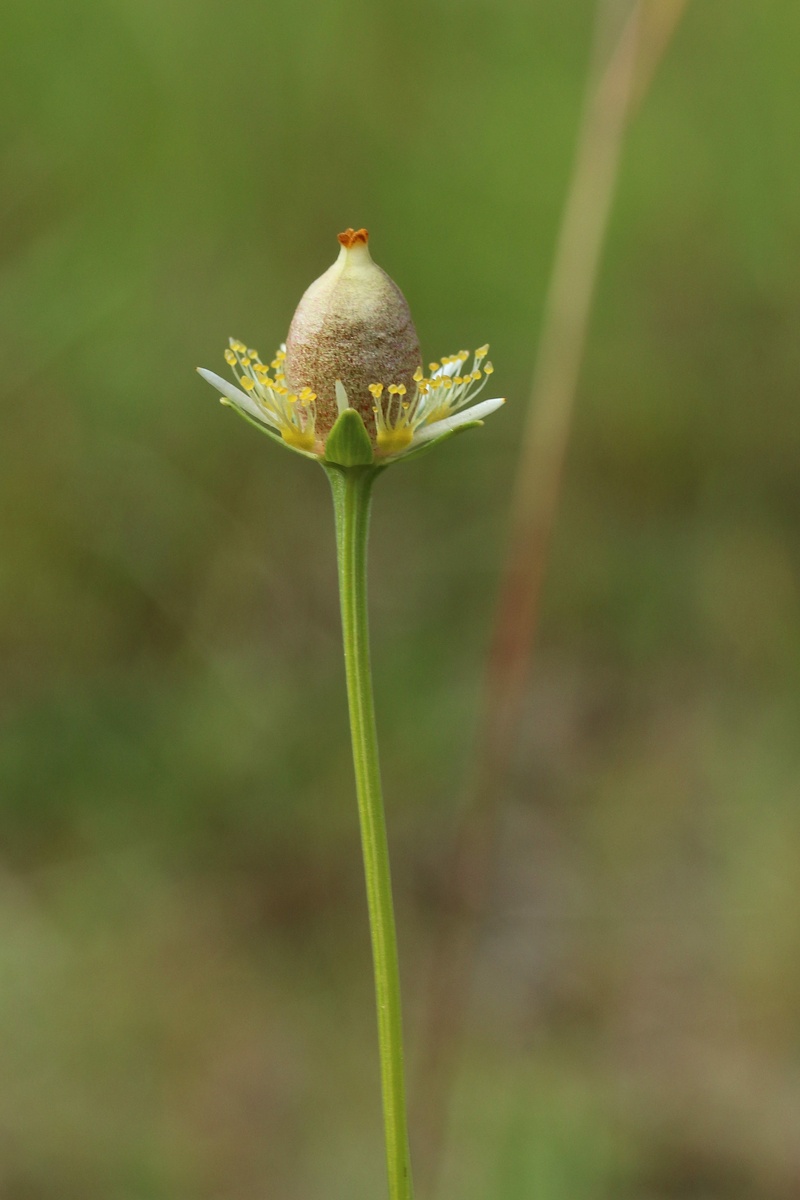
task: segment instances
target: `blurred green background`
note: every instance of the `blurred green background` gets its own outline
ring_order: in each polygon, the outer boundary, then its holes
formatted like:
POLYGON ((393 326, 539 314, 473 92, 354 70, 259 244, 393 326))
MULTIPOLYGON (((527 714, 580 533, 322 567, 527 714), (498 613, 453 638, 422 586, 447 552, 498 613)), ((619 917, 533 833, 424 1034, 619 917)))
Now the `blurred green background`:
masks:
MULTIPOLYGON (((412 1075, 416 1072, 439 885, 461 807, 518 440, 586 80, 595 6, 588 0, 224 4, 217 0, 5 0, 0 58, 0 358, 2 369, 0 538, 0 1199, 16 1200, 354 1200, 383 1194, 383 1168, 369 952, 343 691, 330 505, 323 473, 276 449, 220 407, 193 367, 219 369, 229 333, 268 353, 282 340, 301 291, 333 261, 340 227, 368 225, 375 256, 407 293, 428 359, 489 340, 506 408, 483 429, 381 479, 373 522, 371 593, 379 722, 395 869, 412 1075)), ((483 930, 439 1196, 466 1200, 763 1199, 800 1197, 800 480, 800 112, 797 71, 800 7, 792 0, 694 0, 631 130, 598 289, 519 760, 502 814, 497 873, 483 930)))

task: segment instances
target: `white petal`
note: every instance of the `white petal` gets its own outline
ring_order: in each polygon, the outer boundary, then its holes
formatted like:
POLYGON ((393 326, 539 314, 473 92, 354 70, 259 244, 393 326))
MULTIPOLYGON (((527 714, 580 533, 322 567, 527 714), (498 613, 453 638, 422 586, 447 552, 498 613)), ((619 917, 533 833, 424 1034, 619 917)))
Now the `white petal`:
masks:
POLYGON ((198 373, 218 391, 222 393, 229 401, 241 409, 254 419, 265 424, 270 424, 264 412, 247 393, 237 387, 222 377, 204 368, 197 368, 198 373))
POLYGON ((486 399, 471 407, 461 410, 450 416, 424 426, 415 435, 411 446, 415 446, 459 427, 470 422, 481 420, 495 411, 505 403, 505 398, 486 399))
POLYGON ((431 375, 432 380, 443 376, 454 376, 462 365, 462 361, 458 359, 454 362, 450 362, 443 365, 431 375))
POLYGON ((335 391, 338 414, 341 415, 350 407, 347 393, 345 388, 340 380, 335 380, 335 391))

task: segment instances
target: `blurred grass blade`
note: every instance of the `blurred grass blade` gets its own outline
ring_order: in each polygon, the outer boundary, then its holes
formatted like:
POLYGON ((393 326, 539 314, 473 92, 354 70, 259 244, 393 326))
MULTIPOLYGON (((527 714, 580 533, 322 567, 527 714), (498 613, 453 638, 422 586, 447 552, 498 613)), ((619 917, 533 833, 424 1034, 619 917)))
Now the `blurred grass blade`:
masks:
POLYGON ((496 603, 470 787, 444 887, 443 915, 433 948, 425 1024, 421 1039, 415 1131, 419 1140, 417 1172, 428 1196, 434 1193, 443 1151, 447 1103, 469 996, 476 918, 482 908, 490 873, 496 813, 520 729, 548 551, 557 510, 577 384, 626 128, 636 102, 640 101, 684 9, 687 0, 638 0, 627 7, 620 25, 618 0, 599 0, 590 77, 572 174, 559 234, 510 511, 508 545, 496 603), (608 28, 613 22, 618 31, 609 43, 608 28))

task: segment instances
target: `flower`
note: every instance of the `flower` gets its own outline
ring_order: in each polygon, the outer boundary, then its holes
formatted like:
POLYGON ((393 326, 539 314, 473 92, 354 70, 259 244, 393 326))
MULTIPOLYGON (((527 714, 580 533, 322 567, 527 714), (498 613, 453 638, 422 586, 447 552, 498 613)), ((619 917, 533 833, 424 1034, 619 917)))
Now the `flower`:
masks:
POLYGON ((385 465, 464 428, 474 427, 505 402, 500 398, 473 403, 494 369, 487 359, 488 345, 477 350, 468 369, 469 352, 463 351, 429 364, 429 375, 424 375, 416 331, 405 298, 395 283, 371 258, 366 229, 349 229, 339 235, 340 253, 333 265, 305 291, 292 320, 286 341, 267 366, 255 350, 232 338, 224 354, 237 384, 199 367, 199 373, 221 393, 223 402, 293 449, 309 457, 351 465, 370 462, 385 465), (357 448, 341 449, 345 425, 350 437, 356 436, 357 448))

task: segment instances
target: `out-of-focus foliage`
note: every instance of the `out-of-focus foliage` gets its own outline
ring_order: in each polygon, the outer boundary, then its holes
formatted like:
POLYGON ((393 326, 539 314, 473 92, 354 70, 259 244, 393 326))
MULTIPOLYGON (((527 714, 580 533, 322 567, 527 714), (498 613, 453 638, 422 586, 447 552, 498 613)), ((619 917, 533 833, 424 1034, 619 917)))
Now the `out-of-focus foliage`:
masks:
MULTIPOLYGON (((339 228, 368 225, 376 257, 407 292, 428 359, 489 340, 507 408, 484 429, 380 481, 373 527, 374 652, 413 1062, 439 880, 458 813, 519 430, 586 75, 593 5, 542 0, 225 4, 212 0, 5 0, 0 57, 0 379, 0 1196, 5 1200, 329 1200, 373 1196, 383 1177, 369 959, 343 694, 329 499, 323 472, 279 452, 219 407, 192 367, 218 369, 229 333, 268 353, 282 338, 301 290, 332 261, 339 228)), ((476 998, 456 1096, 443 1195, 472 1198, 790 1200, 800 1174, 800 601, 800 313, 799 6, 696 0, 629 135, 585 366, 526 724, 477 971, 476 998)))

